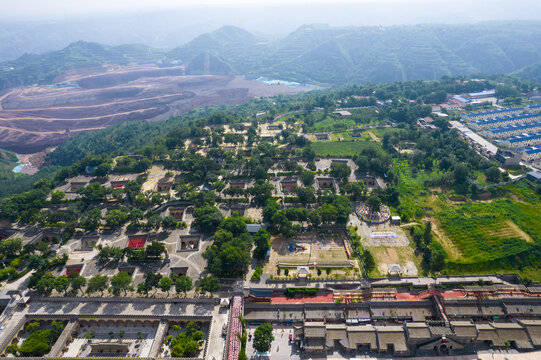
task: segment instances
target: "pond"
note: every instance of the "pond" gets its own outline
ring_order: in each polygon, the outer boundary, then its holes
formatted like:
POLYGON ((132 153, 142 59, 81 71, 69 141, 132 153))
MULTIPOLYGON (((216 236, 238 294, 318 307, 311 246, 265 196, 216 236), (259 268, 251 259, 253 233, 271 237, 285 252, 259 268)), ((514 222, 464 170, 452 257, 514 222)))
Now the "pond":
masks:
POLYGON ((12 171, 15 173, 20 173, 25 166, 25 164, 20 164, 16 166, 12 171))
POLYGON ((278 85, 290 87, 299 87, 311 89, 316 90, 320 90, 324 88, 315 85, 290 81, 274 79, 263 77, 259 77, 255 79, 256 81, 261 82, 267 85, 278 85))

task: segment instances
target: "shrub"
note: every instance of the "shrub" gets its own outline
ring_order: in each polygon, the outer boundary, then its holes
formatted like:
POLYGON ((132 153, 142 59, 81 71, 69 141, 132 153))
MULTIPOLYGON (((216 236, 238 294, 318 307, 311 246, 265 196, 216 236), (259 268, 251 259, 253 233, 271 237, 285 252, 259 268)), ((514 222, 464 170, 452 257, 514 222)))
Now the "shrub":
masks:
POLYGON ((295 297, 297 294, 303 296, 316 296, 318 291, 318 288, 306 288, 301 287, 297 288, 287 288, 284 294, 286 297, 291 298, 295 297))
POLYGON ((253 280, 260 280, 263 270, 262 268, 258 267, 254 272, 251 278, 253 280))
POLYGON ((36 330, 28 336, 28 337, 19 349, 20 353, 27 356, 42 356, 49 352, 51 348, 52 336, 51 330, 36 330))

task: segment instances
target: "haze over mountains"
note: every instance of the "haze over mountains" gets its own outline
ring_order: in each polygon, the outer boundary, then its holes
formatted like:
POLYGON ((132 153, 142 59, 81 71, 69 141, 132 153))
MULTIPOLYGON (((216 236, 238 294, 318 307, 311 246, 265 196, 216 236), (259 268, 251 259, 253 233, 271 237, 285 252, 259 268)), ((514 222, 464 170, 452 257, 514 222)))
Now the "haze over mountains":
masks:
POLYGON ((13 61, 1 63, 0 89, 36 83, 48 83, 68 68, 93 66, 111 63, 122 64, 137 62, 182 61, 194 73, 207 72, 221 74, 239 74, 272 77, 287 80, 328 85, 337 85, 349 83, 386 82, 422 79, 437 79, 444 75, 490 74, 515 72, 526 77, 537 76, 536 67, 541 66, 541 22, 487 22, 468 25, 430 25, 375 27, 333 27, 326 25, 305 25, 286 36, 275 40, 270 40, 234 26, 225 26, 213 32, 202 34, 185 44, 170 50, 157 49, 142 45, 126 45, 114 47, 86 42, 77 42, 62 50, 39 55, 25 55, 13 61), (204 69, 201 62, 210 60, 211 67, 204 69))
POLYGON ((141 43, 150 46, 170 49, 188 42, 200 34, 213 31, 224 25, 234 25, 263 36, 274 39, 285 36, 304 24, 329 24, 333 26, 370 26, 411 25, 427 23, 457 24, 507 20, 540 20, 541 3, 534 0, 453 0, 337 0, 332 2, 323 0, 260 0, 255 2, 246 0, 114 0, 80 0, 76 1, 48 0, 46 6, 39 0, 21 0, 17 1, 4 1, 0 15, 0 61, 15 59, 25 53, 39 53, 61 49, 78 40, 101 43, 112 46, 129 43, 141 43))

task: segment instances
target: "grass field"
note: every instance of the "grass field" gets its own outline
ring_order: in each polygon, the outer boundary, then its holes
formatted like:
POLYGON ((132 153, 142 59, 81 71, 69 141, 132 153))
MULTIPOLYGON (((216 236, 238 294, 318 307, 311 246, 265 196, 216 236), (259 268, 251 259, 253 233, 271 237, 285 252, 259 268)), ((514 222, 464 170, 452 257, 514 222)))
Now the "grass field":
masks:
POLYGON ((313 125, 308 128, 308 132, 337 131, 343 130, 357 126, 377 125, 383 121, 383 116, 375 110, 366 108, 367 109, 360 109, 350 110, 351 116, 344 118, 328 113, 326 117, 324 112, 318 112, 313 115, 314 121, 313 125))
POLYGON ((315 142, 311 144, 312 148, 315 152, 316 156, 348 157, 352 157, 353 155, 358 154, 364 149, 372 147, 376 147, 379 149, 381 149, 380 145, 374 142, 362 141, 343 141, 339 142, 335 141, 328 141, 326 142, 315 142))

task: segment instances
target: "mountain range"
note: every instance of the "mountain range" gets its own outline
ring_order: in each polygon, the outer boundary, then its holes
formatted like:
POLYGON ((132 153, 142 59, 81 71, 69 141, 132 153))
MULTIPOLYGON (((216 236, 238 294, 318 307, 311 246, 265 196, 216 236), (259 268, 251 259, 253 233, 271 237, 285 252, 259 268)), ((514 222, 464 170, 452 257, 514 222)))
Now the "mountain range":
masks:
POLYGON ((488 22, 475 24, 455 25, 429 25, 378 27, 333 27, 325 25, 304 25, 285 37, 273 41, 233 26, 225 26, 213 32, 203 34, 183 45, 170 50, 156 49, 141 45, 109 46, 85 42, 77 42, 62 50, 39 55, 25 55, 13 61, 1 63, 0 70, 0 89, 40 82, 47 82, 70 67, 91 66, 108 63, 153 62, 160 60, 179 60, 188 65, 188 69, 199 73, 203 71, 271 77, 286 80, 326 85, 337 85, 372 82, 376 83, 423 79, 437 79, 445 75, 455 75, 513 73, 528 78, 540 78, 537 71, 541 66, 541 22, 488 22), (203 66, 210 61, 212 67, 203 66))

